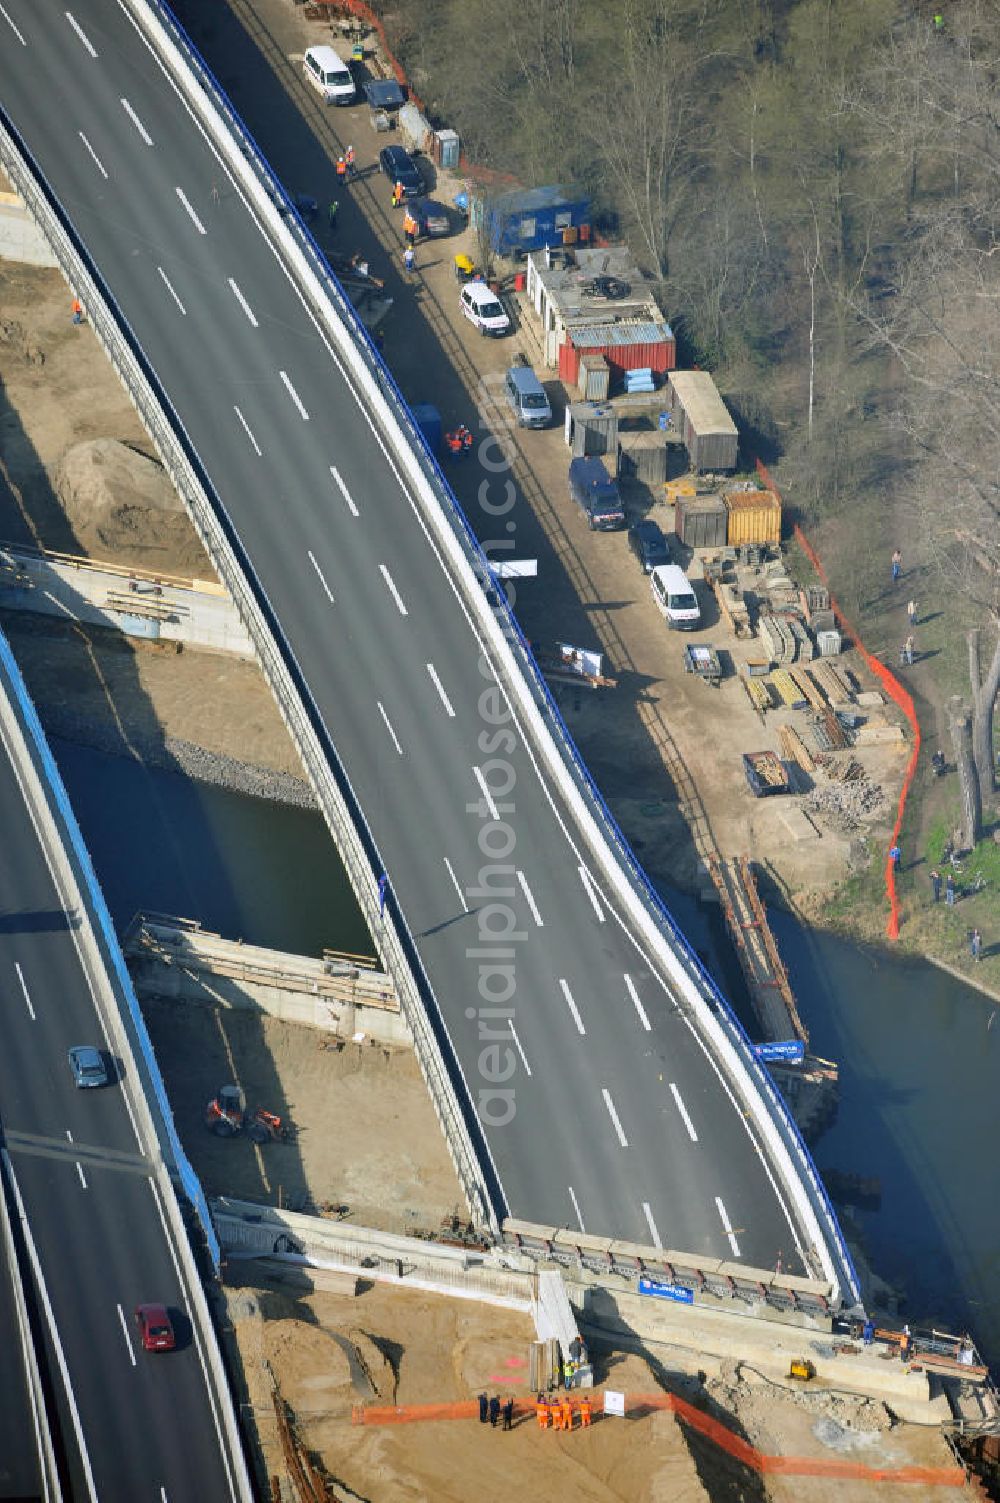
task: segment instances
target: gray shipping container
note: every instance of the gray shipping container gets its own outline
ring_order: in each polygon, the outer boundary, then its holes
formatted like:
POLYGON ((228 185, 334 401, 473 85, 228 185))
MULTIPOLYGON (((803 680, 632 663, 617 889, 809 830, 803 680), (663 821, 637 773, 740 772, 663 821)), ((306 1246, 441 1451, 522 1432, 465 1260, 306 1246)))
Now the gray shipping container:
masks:
POLYGON ((579 365, 578 388, 583 399, 592 402, 603 402, 608 399, 610 383, 610 367, 602 354, 581 354, 579 365))
POLYGON ((618 443, 618 473, 623 478, 635 479, 650 486, 660 486, 666 481, 668 448, 664 434, 657 431, 620 432, 618 443))
POLYGON ((611 455, 617 460, 618 432, 617 414, 611 406, 599 406, 586 402, 567 404, 565 419, 565 438, 573 457, 596 457, 611 455))
POLYGON ((738 431, 718 392, 711 375, 705 371, 683 372, 673 371, 668 378, 673 426, 687 447, 692 469, 697 472, 734 470, 737 464, 738 431))
POLYGON ((721 497, 716 495, 697 495, 693 497, 682 496, 678 498, 675 508, 675 533, 685 545, 694 549, 726 547, 727 538, 728 513, 721 497))

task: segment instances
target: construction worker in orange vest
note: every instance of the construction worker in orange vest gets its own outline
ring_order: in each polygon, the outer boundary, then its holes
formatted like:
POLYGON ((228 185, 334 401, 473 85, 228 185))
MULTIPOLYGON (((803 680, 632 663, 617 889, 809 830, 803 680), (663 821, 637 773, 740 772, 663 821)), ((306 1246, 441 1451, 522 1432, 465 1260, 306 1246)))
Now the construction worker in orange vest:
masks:
POLYGON ((402 226, 404 237, 408 246, 412 247, 416 240, 419 231, 419 227, 415 218, 408 209, 406 209, 402 226))
POLYGON ((346 182, 347 174, 347 165, 345 156, 341 155, 337 157, 336 166, 336 174, 338 182, 342 183, 346 182))
POLYGON ((543 1395, 539 1393, 535 1402, 535 1409, 537 1425, 540 1430, 545 1430, 549 1428, 549 1421, 550 1417, 549 1406, 543 1395))
POLYGON ((581 1424, 581 1428, 586 1428, 591 1426, 592 1412, 591 1402, 588 1396, 584 1395, 580 1398, 579 1408, 581 1424))
POLYGON ((563 1397, 559 1405, 561 1413, 561 1429, 568 1431, 572 1431, 573 1427, 573 1409, 568 1397, 563 1397))
POLYGON ((397 209, 402 203, 404 199, 404 190, 401 182, 397 181, 394 186, 392 192, 392 206, 397 209))
POLYGON ((345 160, 347 176, 353 178, 355 173, 356 157, 355 150, 352 144, 349 144, 345 153, 345 160))

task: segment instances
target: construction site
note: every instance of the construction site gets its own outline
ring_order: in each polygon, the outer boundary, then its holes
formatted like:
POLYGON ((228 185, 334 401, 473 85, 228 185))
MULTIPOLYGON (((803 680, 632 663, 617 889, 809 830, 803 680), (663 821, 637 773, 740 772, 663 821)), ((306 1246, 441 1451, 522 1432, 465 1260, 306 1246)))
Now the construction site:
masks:
MULTIPOLYGON (((478 1241, 390 979, 370 956, 287 956, 200 929, 196 918, 143 913, 122 940, 180 1133, 217 1216, 225 1252, 225 1316, 247 1439, 274 1501, 457 1499, 521 1489, 596 1503, 742 1498, 850 1503, 899 1484, 917 1501, 975 1488, 953 1437, 992 1431, 998 1416, 987 1369, 959 1332, 908 1332, 874 1277, 865 1290, 874 1330, 838 1317, 780 1270, 693 1266, 668 1249, 654 1266, 631 1251, 552 1228, 544 1238, 512 1225, 494 1248, 478 1241), (537 1393, 569 1393, 569 1427, 540 1422, 537 1393), (480 1395, 512 1403, 509 1430, 480 1413, 480 1395)), ((746 987, 744 1022, 809 1142, 836 1111, 838 1064, 810 1051, 807 1002, 795 997, 768 921, 765 898, 816 914, 835 885, 883 846, 910 749, 904 720, 834 622, 829 596, 801 550, 781 538, 780 498, 762 484, 709 486, 701 474, 644 481, 660 444, 641 438, 641 391, 621 405, 629 507, 647 506, 671 537, 698 594, 705 627, 689 650, 664 630, 644 577, 623 546, 590 536, 564 496, 568 441, 559 429, 518 439, 518 551, 540 557, 542 580, 523 579, 517 608, 572 733, 623 830, 654 880, 719 905, 746 987), (733 542, 718 517, 739 516, 748 536, 733 542)), ((45 724, 101 747, 155 760, 184 742, 281 780, 275 796, 311 801, 294 750, 233 613, 94 340, 67 329, 65 288, 56 274, 4 264, 0 370, 19 429, 3 443, 5 548, 0 568, 3 620, 45 724)), ((425 357, 406 334, 409 298, 455 359, 434 387, 444 422, 501 420, 483 378, 498 378, 510 355, 470 336, 457 311, 451 254, 477 248, 471 228, 448 239, 445 255, 421 258, 419 287, 396 272, 396 231, 376 191, 380 126, 361 106, 348 114, 365 180, 339 217, 364 250, 325 249, 408 398, 427 397, 425 357)), ((326 7, 263 6, 285 60, 332 31, 326 7)), ((519 351, 539 369, 545 354, 527 288, 508 289, 519 351)), ((299 176, 298 209, 324 239, 321 186, 299 176)), ((370 71, 390 75, 374 34, 350 27, 370 71)), ((437 193, 451 199, 465 184, 440 168, 437 193)), ((455 471, 454 488, 471 505, 477 477, 455 471)), ((595 417, 582 402, 574 416, 582 445, 595 417)))

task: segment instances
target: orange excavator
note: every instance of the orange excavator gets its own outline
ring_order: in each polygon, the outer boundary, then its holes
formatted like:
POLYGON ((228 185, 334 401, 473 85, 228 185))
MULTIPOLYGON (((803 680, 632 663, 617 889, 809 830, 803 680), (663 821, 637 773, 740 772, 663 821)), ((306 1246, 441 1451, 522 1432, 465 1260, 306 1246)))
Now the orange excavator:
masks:
POLYGON ((232 1137, 244 1132, 254 1143, 261 1144, 271 1141, 288 1141, 292 1135, 290 1125, 277 1115, 259 1106, 247 1111, 244 1093, 236 1085, 227 1085, 220 1088, 217 1094, 206 1106, 204 1120, 206 1128, 218 1137, 232 1137))

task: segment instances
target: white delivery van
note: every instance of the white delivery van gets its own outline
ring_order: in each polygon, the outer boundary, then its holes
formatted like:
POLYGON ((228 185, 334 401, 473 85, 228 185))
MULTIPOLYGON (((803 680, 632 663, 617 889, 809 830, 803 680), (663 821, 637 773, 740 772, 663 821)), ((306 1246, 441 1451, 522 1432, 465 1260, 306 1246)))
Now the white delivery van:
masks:
POLYGON ((461 310, 483 336, 497 337, 507 334, 511 327, 509 318, 498 298, 482 280, 472 280, 464 284, 460 299, 461 310))
POLYGON ((670 564, 656 566, 650 573, 651 589, 654 601, 671 628, 685 630, 695 629, 700 624, 700 611, 691 583, 680 566, 670 564))
POLYGON ((354 102, 356 95, 355 83, 349 67, 332 46, 326 45, 309 46, 304 55, 304 72, 307 79, 320 93, 326 103, 349 104, 354 102))

